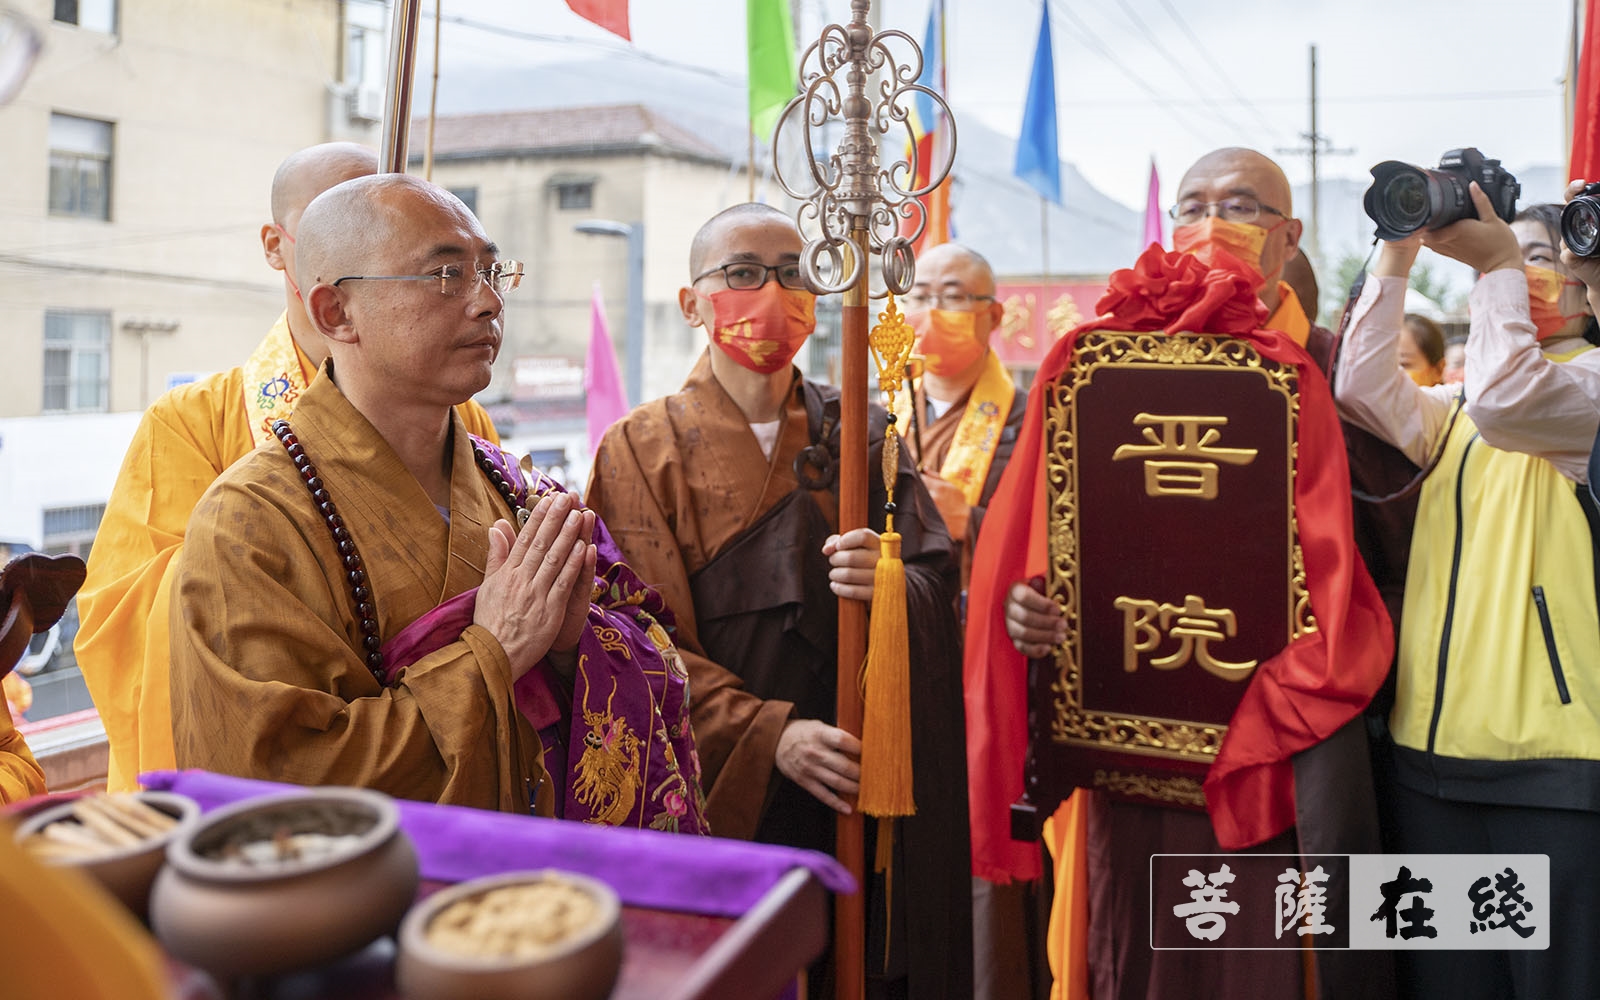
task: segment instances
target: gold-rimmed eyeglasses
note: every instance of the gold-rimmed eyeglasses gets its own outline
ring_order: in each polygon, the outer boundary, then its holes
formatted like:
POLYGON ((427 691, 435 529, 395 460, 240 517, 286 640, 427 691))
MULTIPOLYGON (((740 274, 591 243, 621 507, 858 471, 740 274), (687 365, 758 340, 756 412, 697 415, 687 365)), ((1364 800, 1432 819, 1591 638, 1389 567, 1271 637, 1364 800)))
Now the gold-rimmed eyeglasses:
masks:
POLYGON ((974 310, 980 301, 994 302, 996 297, 989 295, 975 295, 962 291, 947 291, 934 294, 914 290, 901 300, 908 312, 916 312, 934 308, 950 311, 965 312, 974 310))
POLYGON ((347 281, 374 280, 433 280, 438 282, 440 294, 447 297, 459 296, 476 289, 478 282, 486 282, 501 296, 518 287, 524 271, 523 263, 515 260, 498 261, 483 268, 472 268, 466 265, 449 264, 421 275, 353 275, 341 277, 331 283, 336 287, 347 281), (469 272, 475 280, 468 281, 469 272))

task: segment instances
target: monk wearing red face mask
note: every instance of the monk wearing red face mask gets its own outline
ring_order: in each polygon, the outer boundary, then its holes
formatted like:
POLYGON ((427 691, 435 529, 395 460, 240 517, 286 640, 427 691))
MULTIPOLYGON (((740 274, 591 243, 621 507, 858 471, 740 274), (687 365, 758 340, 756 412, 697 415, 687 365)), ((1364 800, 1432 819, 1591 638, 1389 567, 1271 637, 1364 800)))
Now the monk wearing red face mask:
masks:
MULTIPOLYGON (((1297 952, 1251 952, 1247 961, 1231 960, 1221 952, 1151 950, 1149 895, 1126 887, 1146 884, 1152 854, 1212 854, 1222 849, 1207 814, 1114 801, 1102 793, 1079 789, 1043 829, 1054 863, 1056 891, 1050 931, 1053 969, 1065 1000, 1131 1000, 1157 996, 1302 997, 1308 972, 1297 952)), ((1231 269, 1250 278, 1268 315, 1261 327, 1279 331, 1304 348, 1317 368, 1328 371, 1334 337, 1315 324, 1283 277, 1286 262, 1297 252, 1302 225, 1293 215, 1290 184, 1277 163, 1250 149, 1228 148, 1206 154, 1185 173, 1172 211, 1174 247, 1211 267, 1231 269)), ((1005 637, 1027 658, 1043 657, 1068 638, 1066 622, 1055 602, 1015 576, 991 582, 982 577, 997 561, 980 545, 973 583, 974 601, 966 649, 975 873, 999 883, 1037 875, 1036 846, 1010 839, 1005 808, 1021 794, 1023 769, 999 759, 1018 743, 1006 736, 1002 711, 992 711, 994 645, 980 646, 973 635, 988 639, 977 611, 980 591, 1003 586, 1005 637)), ((1292 754, 1294 826, 1252 849, 1273 853, 1372 853, 1380 850, 1365 720, 1359 714, 1324 739, 1292 754)), ((1385 955, 1318 950, 1310 970, 1318 997, 1393 997, 1393 968, 1385 955)), ((1344 455, 1300 456, 1317 475, 1344 476, 1344 455)), ((1416 470, 1400 455, 1364 434, 1357 440, 1383 449, 1408 475, 1416 470)), ((1370 567, 1363 527, 1358 513, 1354 530, 1370 567)), ((1003 516, 1018 516, 1016 511, 991 511, 991 525, 1003 516)), ((1360 467, 1351 439, 1352 480, 1360 467)), ((1031 488, 1019 488, 1014 496, 1031 496, 1031 488)), ((1027 466, 1012 462, 1012 475, 1027 466)))
POLYGON ((1003 306, 995 300, 995 280, 988 262, 974 250, 948 242, 928 250, 918 259, 914 287, 904 300, 906 315, 918 334, 916 349, 924 358, 924 372, 914 385, 914 399, 901 397, 901 427, 924 480, 962 557, 964 586, 969 555, 985 511, 1009 456, 1026 406, 1026 393, 1018 393, 1008 372, 987 343, 1004 316, 1003 306))
MULTIPOLYGON (((604 520, 631 567, 660 591, 677 617, 676 642, 690 674, 691 712, 713 834, 832 851, 835 811, 850 812, 858 789, 860 742, 835 725, 837 599, 870 600, 880 542, 873 528, 837 532, 838 390, 806 380, 792 362, 814 328, 814 298, 801 273, 802 240, 792 220, 771 206, 743 203, 705 223, 691 244, 689 282, 678 295, 687 325, 705 331, 708 346, 678 393, 644 404, 607 430, 596 455, 585 500, 604 520)), ((891 929, 866 935, 869 991, 915 998, 972 996, 971 909, 959 640, 952 611, 958 584, 951 543, 934 503, 903 451, 895 491, 895 528, 902 534, 909 621, 916 813, 896 829, 891 929)), ((868 469, 880 469, 885 414, 874 406, 870 415, 868 469)), ((868 513, 882 529, 882 476, 869 476, 868 513)), ((868 914, 886 912, 881 875, 866 886, 868 914)), ((814 996, 832 995, 825 965, 811 979, 814 996)))

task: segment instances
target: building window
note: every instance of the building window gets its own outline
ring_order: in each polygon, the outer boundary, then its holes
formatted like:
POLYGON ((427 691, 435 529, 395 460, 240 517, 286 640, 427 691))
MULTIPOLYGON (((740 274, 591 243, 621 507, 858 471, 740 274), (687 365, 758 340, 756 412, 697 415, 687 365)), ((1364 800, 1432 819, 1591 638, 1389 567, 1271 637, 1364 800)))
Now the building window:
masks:
POLYGON ((470 212, 477 216, 477 207, 478 187, 471 187, 453 188, 447 189, 465 205, 470 212))
POLYGON ((68 507, 46 508, 42 511, 42 531, 45 551, 52 554, 71 554, 86 558, 105 511, 105 504, 89 504, 68 507))
POLYGON ((85 29, 112 34, 116 33, 117 23, 117 0, 54 0, 54 18, 56 22, 75 25, 85 29))
POLYGON ((588 210, 592 208, 593 182, 578 182, 560 183, 556 184, 559 210, 588 210))
POLYGON ((45 319, 43 373, 43 411, 47 413, 85 412, 104 412, 108 410, 108 385, 111 320, 109 312, 47 311, 45 319))
POLYGON ((49 131, 49 212, 53 215, 108 220, 111 182, 112 123, 62 114, 51 114, 49 131))

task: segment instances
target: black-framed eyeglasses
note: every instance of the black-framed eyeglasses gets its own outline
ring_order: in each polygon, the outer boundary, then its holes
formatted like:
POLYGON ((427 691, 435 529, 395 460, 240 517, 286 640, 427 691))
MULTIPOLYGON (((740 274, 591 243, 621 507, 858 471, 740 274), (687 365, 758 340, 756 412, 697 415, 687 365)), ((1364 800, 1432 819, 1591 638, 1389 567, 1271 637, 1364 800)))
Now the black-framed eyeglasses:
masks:
POLYGON ((780 286, 794 290, 808 290, 801 266, 798 262, 789 262, 769 267, 756 262, 746 262, 740 261, 714 267, 693 278, 692 284, 721 271, 729 289, 744 290, 760 288, 767 283, 771 274, 776 273, 780 286))
POLYGON ((1258 199, 1247 195, 1234 195, 1215 202, 1208 202, 1198 199, 1186 199, 1170 208, 1168 214, 1180 227, 1200 222, 1214 208, 1216 215, 1229 222, 1241 224, 1255 223, 1263 212, 1283 218, 1289 218, 1284 212, 1261 203, 1258 199))
POLYGON ((447 297, 459 296, 476 289, 478 282, 486 282, 501 296, 518 287, 524 272, 523 262, 513 260, 504 260, 476 269, 461 264, 448 264, 428 273, 417 275, 353 275, 341 277, 331 283, 336 287, 347 281, 372 280, 433 280, 438 282, 440 294, 447 297), (474 280, 470 282, 466 279, 469 273, 474 274, 474 280))
POLYGON ((975 295, 962 291, 945 291, 930 295, 926 293, 913 290, 901 300, 908 311, 922 311, 931 307, 950 311, 965 312, 974 310, 979 302, 993 302, 997 300, 991 295, 975 295))

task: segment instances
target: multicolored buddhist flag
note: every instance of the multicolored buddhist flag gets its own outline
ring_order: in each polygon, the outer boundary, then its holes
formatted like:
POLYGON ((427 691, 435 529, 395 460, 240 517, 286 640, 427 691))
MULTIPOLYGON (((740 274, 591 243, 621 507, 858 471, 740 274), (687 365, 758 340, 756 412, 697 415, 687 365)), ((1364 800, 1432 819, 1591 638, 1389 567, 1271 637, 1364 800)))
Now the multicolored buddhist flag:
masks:
POLYGON ((628 0, 565 0, 572 11, 587 20, 631 42, 628 13, 628 0))
POLYGON ((1040 32, 1035 52, 1024 116, 1018 143, 1014 172, 1016 176, 1031 186, 1045 199, 1061 205, 1060 166, 1057 138, 1056 101, 1048 0, 1044 0, 1040 32))
MULTIPOLYGON (((925 94, 914 95, 908 123, 912 132, 906 155, 915 164, 914 187, 919 188, 927 184, 934 170, 943 165, 949 156, 952 129, 943 108, 925 94)), ((946 35, 945 0, 932 0, 927 26, 922 45, 923 67, 917 83, 947 98, 946 35)), ((926 212, 926 225, 914 248, 919 253, 926 249, 950 241, 954 235, 950 211, 950 177, 946 177, 931 193, 919 199, 926 212)), ((902 227, 903 234, 909 236, 914 220, 902 227)))
POLYGON ((789 0, 747 0, 749 111, 751 128, 756 141, 770 140, 781 111, 798 92, 798 86, 794 34, 789 0))

